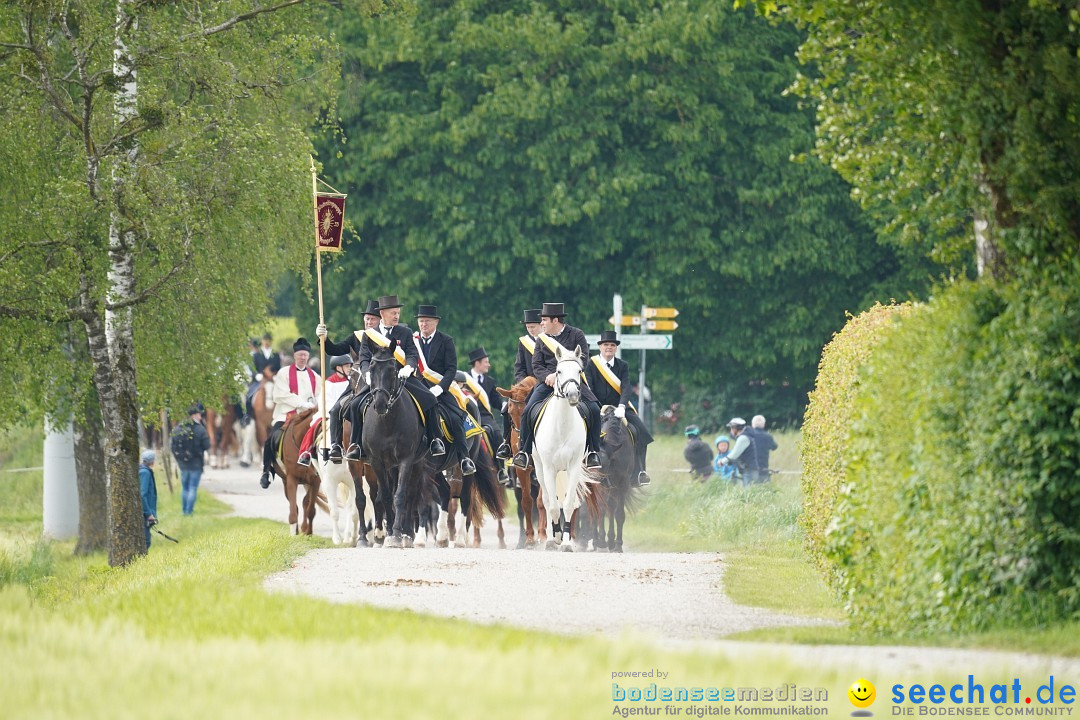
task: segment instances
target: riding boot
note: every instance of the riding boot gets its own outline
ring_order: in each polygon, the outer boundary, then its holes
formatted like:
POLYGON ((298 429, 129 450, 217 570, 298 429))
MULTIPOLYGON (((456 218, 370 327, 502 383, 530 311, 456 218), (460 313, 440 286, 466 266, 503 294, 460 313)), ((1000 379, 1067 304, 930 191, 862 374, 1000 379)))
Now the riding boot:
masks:
POLYGON ((518 468, 527 470, 530 466, 530 456, 532 449, 532 431, 531 427, 526 421, 527 415, 523 415, 519 438, 519 452, 513 457, 513 465, 518 468))
POLYGON ((330 433, 330 442, 331 446, 328 452, 323 448, 323 462, 329 460, 336 464, 341 464, 343 456, 342 438, 343 430, 343 423, 342 414, 344 411, 343 405, 340 401, 331 408, 329 421, 330 433))
POLYGON ((263 472, 260 478, 260 485, 264 490, 270 486, 274 463, 273 436, 272 432, 271 435, 264 444, 263 453, 264 459, 263 472))
MULTIPOLYGON (((345 458, 352 462, 356 462, 360 460, 362 455, 363 414, 362 409, 359 405, 352 414, 350 419, 352 424, 351 428, 350 445, 345 458)), ((333 457, 333 449, 330 456, 333 457)), ((341 448, 340 444, 336 447, 341 448)))
POLYGON ((511 420, 508 412, 504 412, 502 416, 503 418, 503 440, 496 450, 495 458, 503 463, 511 457, 511 449, 509 444, 509 440, 511 436, 511 420))
POLYGON ((646 457, 647 445, 644 444, 637 449, 637 458, 640 471, 632 484, 643 486, 650 484, 651 480, 646 470, 646 457))
POLYGON ((427 436, 430 442, 430 452, 433 457, 438 457, 446 454, 446 449, 445 445, 440 437, 441 433, 437 407, 433 407, 426 415, 426 428, 427 436))

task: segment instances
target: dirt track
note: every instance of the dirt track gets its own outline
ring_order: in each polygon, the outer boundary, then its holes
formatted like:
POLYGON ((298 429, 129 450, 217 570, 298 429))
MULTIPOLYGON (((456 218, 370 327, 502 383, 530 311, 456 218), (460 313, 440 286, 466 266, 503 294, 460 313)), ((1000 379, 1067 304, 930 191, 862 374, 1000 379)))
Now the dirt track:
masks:
MULTIPOLYGON (((337 602, 361 603, 487 623, 497 623, 569 634, 630 635, 666 646, 699 646, 722 652, 745 653, 749 648, 812 664, 827 663, 910 670, 947 666, 1020 668, 1080 674, 1080 661, 1018 654, 932 648, 812 646, 735 643, 722 638, 744 630, 770 626, 828 624, 824 621, 736 605, 723 592, 724 557, 716 553, 634 553, 629 543, 625 554, 498 550, 492 525, 485 528, 483 549, 431 548, 401 550, 340 548, 313 551, 296 561, 292 569, 270 576, 264 585, 271 591, 309 594, 337 602)), ((233 507, 237 515, 286 521, 287 507, 279 480, 267 491, 258 487, 258 470, 208 470, 202 487, 233 507)), ((330 535, 329 518, 320 511, 314 529, 320 535, 330 535)), ((506 527, 507 542, 512 548, 517 538, 516 520, 506 527)))

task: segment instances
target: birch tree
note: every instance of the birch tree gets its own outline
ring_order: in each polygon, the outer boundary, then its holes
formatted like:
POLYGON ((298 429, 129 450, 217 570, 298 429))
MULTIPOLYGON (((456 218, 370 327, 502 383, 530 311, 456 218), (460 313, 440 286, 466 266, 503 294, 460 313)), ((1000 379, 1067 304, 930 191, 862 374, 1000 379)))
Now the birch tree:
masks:
POLYGON ((4 113, 22 132, 6 134, 3 152, 17 161, 0 171, 4 188, 19 186, 18 168, 33 168, 33 181, 20 191, 28 202, 4 210, 13 222, 11 242, 1 269, 0 313, 7 347, 48 347, 55 328, 75 321, 84 328, 104 432, 110 565, 123 565, 145 551, 137 475, 139 414, 174 404, 178 410, 199 396, 219 392, 241 357, 244 330, 267 310, 268 286, 284 269, 304 267, 310 250, 305 166, 310 148, 306 130, 333 105, 332 87, 337 68, 330 44, 320 36, 323 6, 296 0, 267 4, 245 1, 160 3, 149 0, 18 0, 0 9, 0 72, 4 113))

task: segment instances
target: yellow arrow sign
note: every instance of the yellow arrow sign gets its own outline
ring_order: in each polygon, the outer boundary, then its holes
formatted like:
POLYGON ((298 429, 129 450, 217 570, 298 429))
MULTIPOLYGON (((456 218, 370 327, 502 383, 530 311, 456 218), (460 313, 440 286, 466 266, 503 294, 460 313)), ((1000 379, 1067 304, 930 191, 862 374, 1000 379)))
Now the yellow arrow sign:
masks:
POLYGON ((642 322, 642 318, 640 316, 628 315, 622 315, 620 321, 616 322, 615 316, 609 317, 609 324, 613 325, 628 326, 640 326, 642 322))
POLYGON ((678 316, 679 312, 676 308, 668 307, 659 308, 645 307, 644 310, 645 314, 644 315, 645 318, 674 318, 678 316))
POLYGON ((676 330, 678 327, 678 323, 673 320, 650 320, 645 323, 648 330, 676 330))

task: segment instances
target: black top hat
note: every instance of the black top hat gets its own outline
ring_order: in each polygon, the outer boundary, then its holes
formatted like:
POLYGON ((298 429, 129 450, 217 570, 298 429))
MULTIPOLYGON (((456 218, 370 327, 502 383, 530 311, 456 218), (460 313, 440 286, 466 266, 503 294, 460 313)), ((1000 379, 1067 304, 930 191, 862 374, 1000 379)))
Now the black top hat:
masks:
POLYGON ((372 315, 378 317, 379 315, 379 300, 369 300, 366 308, 363 314, 366 315, 372 315))
POLYGON ((204 413, 205 411, 203 404, 199 401, 197 401, 189 407, 187 411, 188 415, 193 415, 199 413, 204 413))
POLYGON ((545 302, 540 313, 540 317, 549 317, 562 318, 566 316, 564 309, 564 303, 551 303, 545 302))
POLYGON ((486 350, 481 346, 469 352, 468 358, 470 363, 474 363, 484 358, 488 357, 486 350))
POLYGON ((416 315, 417 318, 427 318, 442 319, 437 313, 437 306, 433 305, 426 305, 420 304, 418 308, 416 315))
POLYGON ((524 324, 535 323, 540 323, 540 319, 541 309, 524 309, 523 319, 520 323, 524 324))
POLYGON ((294 352, 302 350, 306 350, 310 353, 312 349, 307 339, 303 337, 299 337, 293 344, 293 350, 294 352))
POLYGON ((617 337, 617 332, 610 330, 605 330, 601 332, 598 345, 605 343, 614 343, 619 346, 622 342, 617 337))
POLYGON ((388 309, 399 308, 403 306, 398 300, 397 295, 390 295, 386 296, 380 296, 378 300, 379 311, 388 309))

